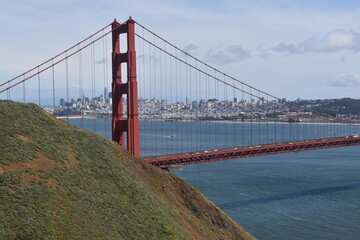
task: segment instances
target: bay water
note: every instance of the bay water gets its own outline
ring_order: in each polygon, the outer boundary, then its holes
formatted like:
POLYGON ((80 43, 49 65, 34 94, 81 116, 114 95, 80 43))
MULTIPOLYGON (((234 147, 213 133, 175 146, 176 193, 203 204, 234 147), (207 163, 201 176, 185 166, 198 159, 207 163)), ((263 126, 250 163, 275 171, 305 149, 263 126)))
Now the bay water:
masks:
MULTIPOLYGON (((173 172, 196 188, 254 236, 259 239, 270 240, 293 240, 318 239, 335 240, 339 239, 350 240, 360 239, 360 146, 355 146, 294 153, 265 156, 191 165, 178 168, 173 172)), ((240 123, 218 123, 214 122, 206 124, 197 122, 141 122, 141 141, 142 155, 153 155, 202 150, 250 144, 250 134, 252 144, 259 144, 271 141, 296 141, 299 133, 303 133, 303 138, 322 138, 325 131, 330 136, 356 133, 356 129, 344 129, 339 125, 337 130, 332 130, 334 126, 322 126, 303 124, 297 126, 262 124, 252 126, 240 123), (282 133, 276 133, 272 130, 276 128, 283 128, 282 133)), ((108 138, 112 137, 110 120, 100 119, 66 119, 70 124, 95 132, 108 138)))

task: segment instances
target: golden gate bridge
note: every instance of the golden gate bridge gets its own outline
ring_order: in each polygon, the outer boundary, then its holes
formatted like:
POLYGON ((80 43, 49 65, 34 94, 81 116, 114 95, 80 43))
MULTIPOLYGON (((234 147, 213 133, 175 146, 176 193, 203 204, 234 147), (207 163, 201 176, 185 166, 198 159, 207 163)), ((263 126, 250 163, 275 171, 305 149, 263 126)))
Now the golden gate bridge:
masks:
POLYGON ((95 101, 100 89, 111 89, 112 122, 110 127, 105 124, 105 132, 111 131, 112 139, 131 153, 149 163, 165 169, 176 166, 249 157, 349 146, 360 145, 359 123, 319 112, 265 92, 223 72, 181 49, 134 20, 130 18, 123 23, 114 21, 83 40, 35 67, 11 79, 0 84, 0 98, 25 102, 33 102, 55 114, 60 109, 66 111, 66 118, 70 117, 76 107, 81 120, 87 118, 86 111, 93 111, 93 131, 97 131, 96 117, 104 106, 95 101), (156 139, 142 137, 143 131, 155 136, 165 124, 169 131, 173 147, 165 153, 153 151, 158 147, 156 139), (80 99, 77 105, 58 106, 59 98, 66 98, 66 102, 70 104, 72 98, 80 99), (139 110, 139 100, 149 102, 149 107, 139 110), (92 95, 85 107, 84 98, 86 94, 92 95), (189 129, 189 119, 196 124, 189 129), (215 145, 209 140, 217 136, 215 140, 215 145), (234 123, 230 128, 226 126, 229 122, 234 123), (214 125, 215 120, 225 120, 214 125), (153 109, 163 109, 161 113, 153 109), (109 80, 112 74, 111 87, 109 80), (112 53, 108 52, 111 45, 112 53))

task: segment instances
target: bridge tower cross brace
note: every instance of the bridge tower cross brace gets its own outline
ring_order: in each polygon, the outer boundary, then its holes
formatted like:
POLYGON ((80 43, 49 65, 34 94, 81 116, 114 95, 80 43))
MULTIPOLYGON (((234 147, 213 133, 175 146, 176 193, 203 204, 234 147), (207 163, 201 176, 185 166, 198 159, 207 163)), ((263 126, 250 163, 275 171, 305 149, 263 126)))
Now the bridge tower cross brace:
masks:
POLYGON ((134 21, 131 17, 125 23, 121 24, 115 20, 112 24, 112 50, 113 48, 112 57, 112 108, 113 112, 112 127, 112 140, 118 143, 123 148, 125 148, 125 133, 127 133, 127 150, 135 156, 140 157, 139 130, 138 107, 138 93, 136 75, 136 61, 134 21), (120 50, 120 45, 124 44, 120 39, 120 34, 126 34, 127 38, 127 52, 121 53, 120 50), (122 77, 121 64, 127 64, 127 82, 122 82, 122 77), (127 115, 126 119, 124 118, 123 99, 123 94, 127 94, 127 115))

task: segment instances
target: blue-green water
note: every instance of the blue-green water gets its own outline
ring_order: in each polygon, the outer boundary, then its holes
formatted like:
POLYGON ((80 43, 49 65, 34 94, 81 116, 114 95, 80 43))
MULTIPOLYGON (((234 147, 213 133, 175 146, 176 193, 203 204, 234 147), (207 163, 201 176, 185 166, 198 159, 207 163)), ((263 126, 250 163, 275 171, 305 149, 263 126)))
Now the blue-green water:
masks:
MULTIPOLYGON (((325 239, 329 240, 346 239, 360 240, 360 147, 356 146, 287 154, 241 159, 210 163, 185 166, 174 173, 198 189, 213 202, 248 231, 259 239, 279 240, 284 239, 325 239)), ((172 123, 156 122, 142 122, 141 141, 147 155, 204 149, 208 143, 213 148, 227 147, 233 144, 241 144, 243 130, 248 138, 250 133, 249 126, 245 126, 246 131, 241 128, 242 124, 236 124, 213 123, 209 125, 190 122, 176 122, 172 123), (180 147, 175 143, 181 142, 180 147), (193 140, 187 140, 189 136, 193 140)), ((277 125, 278 128, 284 127, 284 134, 278 133, 277 140, 296 140, 292 133, 297 131, 303 133, 305 138, 318 138, 319 126, 288 126, 277 125)), ((104 136, 110 137, 110 123, 103 120, 97 120, 95 125, 93 120, 75 120, 68 120, 74 125, 81 126, 91 131, 95 130, 104 136)), ((275 139, 274 135, 258 136, 257 129, 262 129, 262 134, 268 130, 272 131, 274 126, 261 125, 257 127, 252 126, 253 144, 263 143, 265 138, 275 139)), ((325 131, 331 136, 336 133, 343 134, 351 134, 342 129, 330 130, 331 126, 324 126, 325 131)), ((352 134, 357 129, 350 129, 352 134)))
POLYGON ((196 165, 189 167, 183 167, 183 171, 176 174, 197 188, 242 226, 259 239, 350 239, 360 239, 360 165, 359 146, 333 149, 253 158, 196 165))

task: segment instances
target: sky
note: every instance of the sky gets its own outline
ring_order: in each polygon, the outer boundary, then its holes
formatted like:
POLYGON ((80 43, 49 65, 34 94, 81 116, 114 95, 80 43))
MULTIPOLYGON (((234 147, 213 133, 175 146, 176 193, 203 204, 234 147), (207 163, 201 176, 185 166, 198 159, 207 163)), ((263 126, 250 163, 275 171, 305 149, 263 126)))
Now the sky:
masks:
POLYGON ((217 68, 240 80, 279 97, 283 97, 293 100, 297 98, 306 99, 340 98, 345 97, 360 98, 360 1, 339 0, 218 0, 105 0, 101 1, 89 0, 0 0, 0 83, 33 67, 86 37, 116 19, 121 23, 130 16, 140 23, 176 45, 217 68))

